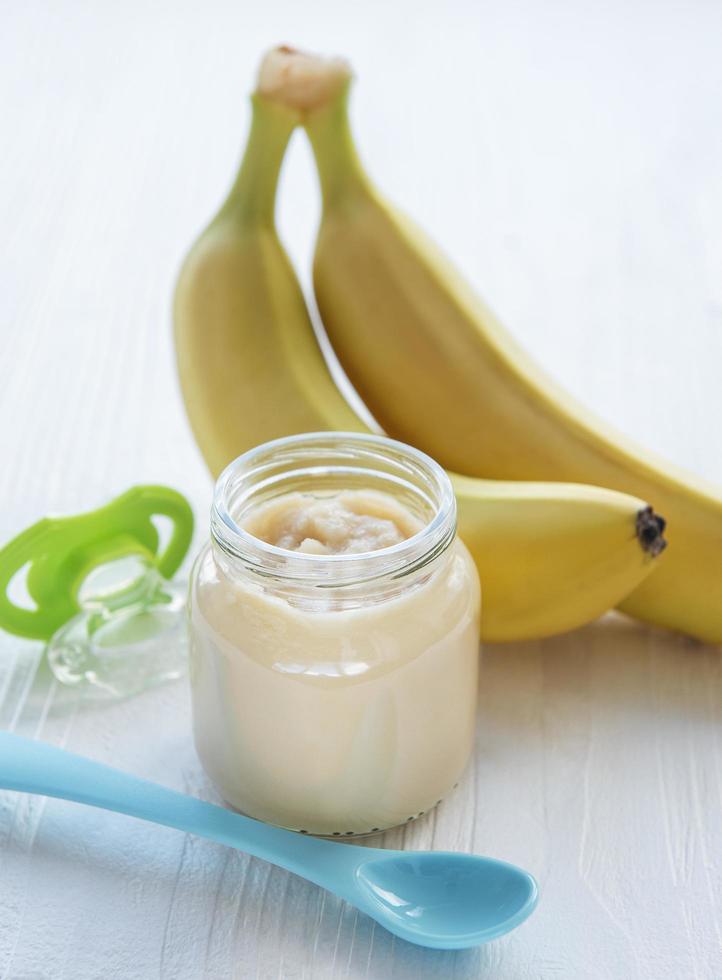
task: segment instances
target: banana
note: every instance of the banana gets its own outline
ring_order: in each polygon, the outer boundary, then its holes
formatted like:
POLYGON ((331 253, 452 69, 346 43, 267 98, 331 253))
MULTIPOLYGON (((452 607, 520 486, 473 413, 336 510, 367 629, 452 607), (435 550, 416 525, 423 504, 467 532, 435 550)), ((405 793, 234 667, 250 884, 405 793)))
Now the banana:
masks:
MULTIPOLYGON (((298 72, 274 72, 274 59, 284 65, 287 55, 275 53, 262 67, 258 90, 253 97, 250 135, 237 180, 221 210, 190 251, 179 275, 174 302, 174 332, 181 387, 192 428, 210 471, 216 476, 229 461, 261 441, 303 431, 368 431, 339 392, 323 359, 299 285, 274 227, 274 202, 277 178, 289 136, 310 101, 318 97, 317 85, 298 86, 298 72)), ((594 487, 552 483, 519 483, 490 481, 452 475, 458 504, 460 534, 474 556, 481 577, 484 599, 481 636, 487 640, 514 640, 560 633, 588 622, 615 604, 650 573, 664 544, 662 523, 641 499, 594 487)), ((347 76, 337 67, 328 73, 334 86, 347 76)))
MULTIPOLYGON (((323 209, 314 262, 314 287, 321 318, 340 363, 369 410, 388 433, 429 453, 450 469, 473 476, 509 480, 561 480, 609 487, 652 501, 671 522, 670 551, 662 566, 619 605, 621 609, 643 620, 682 631, 709 642, 722 642, 722 497, 717 489, 649 454, 595 418, 552 382, 514 341, 431 242, 377 193, 359 161, 350 132, 347 107, 351 76, 349 69, 303 115, 320 176, 323 209)), ((327 62, 306 55, 305 76, 326 74, 327 62)))
POLYGON ((191 249, 178 276, 174 301, 174 330, 178 375, 191 427, 209 468, 216 476, 231 459, 261 443, 285 435, 336 428, 362 432, 366 428, 338 392, 313 333, 303 293, 275 229, 274 212, 277 179, 288 141, 298 122, 298 114, 255 94, 252 99, 252 120, 246 151, 236 180, 224 205, 191 249))
POLYGON ((656 558, 664 547, 664 522, 637 498, 591 485, 545 482, 483 480, 450 474, 458 503, 458 532, 475 560, 482 585, 482 638, 493 642, 537 638, 557 634, 592 621, 636 587, 640 569, 658 565, 656 558))

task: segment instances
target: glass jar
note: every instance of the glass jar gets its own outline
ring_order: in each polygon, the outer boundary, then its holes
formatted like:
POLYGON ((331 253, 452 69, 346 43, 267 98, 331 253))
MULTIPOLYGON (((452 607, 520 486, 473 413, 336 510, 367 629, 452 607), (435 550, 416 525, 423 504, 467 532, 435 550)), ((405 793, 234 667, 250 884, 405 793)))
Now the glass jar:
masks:
POLYGON ((195 743, 203 766, 229 804, 255 818, 303 832, 332 836, 368 834, 411 820, 436 805, 461 776, 472 747, 476 713, 480 594, 477 572, 466 547, 456 538, 456 506, 452 487, 444 470, 425 454, 381 436, 344 433, 316 433, 273 440, 231 462, 216 483, 211 519, 211 540, 198 557, 191 577, 190 612, 191 683, 195 743), (255 507, 294 491, 325 498, 350 490, 375 491, 390 495, 418 520, 419 532, 393 546, 365 553, 324 555, 287 551, 252 536, 241 525, 255 507))

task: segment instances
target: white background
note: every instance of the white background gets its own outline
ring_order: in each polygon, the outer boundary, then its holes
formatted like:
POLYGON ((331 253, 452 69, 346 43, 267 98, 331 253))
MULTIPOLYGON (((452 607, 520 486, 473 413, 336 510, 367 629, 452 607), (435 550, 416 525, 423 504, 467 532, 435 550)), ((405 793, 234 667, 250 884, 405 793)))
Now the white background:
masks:
MULTIPOLYGON (((350 56, 359 75, 352 113, 363 156, 382 188, 439 239, 515 333, 553 374, 607 419, 672 459, 722 483, 720 368, 722 364, 722 6, 712 2, 389 2, 343 3, 2 2, 0 10, 0 541, 42 515, 91 508, 135 482, 165 481, 184 490, 194 502, 202 539, 211 487, 185 422, 174 376, 168 302, 180 258, 225 193, 239 158, 248 117, 246 98, 261 51, 280 41, 350 56)), ((386 838, 388 845, 470 849, 516 861, 538 876, 543 892, 538 912, 521 930, 488 948, 437 954, 403 944, 332 897, 277 869, 181 834, 57 801, 0 794, 0 979, 184 978, 611 978, 717 978, 722 965, 722 672, 719 651, 613 617, 561 639, 484 650, 476 763, 457 791, 432 816, 386 838)), ((185 682, 101 709, 52 684, 35 645, 4 637, 0 643, 0 726, 62 745, 191 793, 214 798, 192 751, 185 682)), ((284 237, 306 283, 319 200, 307 147, 298 135, 284 171, 279 216, 284 237)))

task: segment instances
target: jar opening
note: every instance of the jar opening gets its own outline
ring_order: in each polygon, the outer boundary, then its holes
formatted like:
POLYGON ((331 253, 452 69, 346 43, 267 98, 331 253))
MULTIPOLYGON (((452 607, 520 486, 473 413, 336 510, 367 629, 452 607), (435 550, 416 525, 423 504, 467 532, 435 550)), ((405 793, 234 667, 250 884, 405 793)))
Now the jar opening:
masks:
POLYGON ((324 588, 341 588, 384 578, 405 576, 425 567, 452 544, 456 530, 456 502, 450 481, 444 470, 426 454, 395 440, 370 434, 329 432, 304 434, 282 438, 262 445, 237 458, 223 472, 216 483, 211 518, 212 540, 228 556, 258 575, 280 579, 294 584, 324 588), (346 554, 317 554, 288 551, 258 539, 243 528, 244 517, 261 504, 296 491, 329 497, 344 490, 380 490, 394 497, 423 525, 420 531, 398 543, 379 550, 346 554))

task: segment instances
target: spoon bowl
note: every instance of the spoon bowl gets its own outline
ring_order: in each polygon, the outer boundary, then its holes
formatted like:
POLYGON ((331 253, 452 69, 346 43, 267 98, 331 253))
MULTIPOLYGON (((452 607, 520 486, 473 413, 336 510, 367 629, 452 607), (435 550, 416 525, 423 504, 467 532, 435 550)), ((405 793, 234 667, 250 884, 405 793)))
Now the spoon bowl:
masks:
POLYGON ((174 791, 63 750, 0 731, 0 788, 57 797, 104 808, 202 836, 237 848, 300 875, 355 905, 397 936, 419 945, 442 949, 460 949, 493 940, 519 925, 532 913, 537 901, 537 885, 528 872, 488 857, 446 852, 409 852, 335 843, 270 826, 226 809, 174 791))
POLYGON ((364 910, 391 931, 409 941, 443 949, 464 948, 480 944, 499 937, 523 922, 533 912, 538 896, 537 885, 532 876, 513 865, 479 856, 450 852, 377 852, 357 868, 356 879, 365 898, 364 910))

